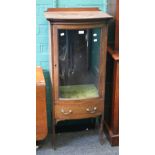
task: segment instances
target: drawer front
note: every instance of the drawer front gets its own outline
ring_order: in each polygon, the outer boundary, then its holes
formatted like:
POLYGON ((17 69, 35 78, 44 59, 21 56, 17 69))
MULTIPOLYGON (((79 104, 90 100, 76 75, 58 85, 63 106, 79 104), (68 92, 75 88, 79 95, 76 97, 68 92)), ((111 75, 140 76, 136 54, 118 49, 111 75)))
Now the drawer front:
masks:
POLYGON ((83 103, 75 104, 56 104, 55 107, 55 117, 57 121, 60 120, 72 119, 76 119, 89 118, 98 116, 102 114, 103 110, 103 102, 99 102, 97 103, 87 103, 81 104, 83 103))

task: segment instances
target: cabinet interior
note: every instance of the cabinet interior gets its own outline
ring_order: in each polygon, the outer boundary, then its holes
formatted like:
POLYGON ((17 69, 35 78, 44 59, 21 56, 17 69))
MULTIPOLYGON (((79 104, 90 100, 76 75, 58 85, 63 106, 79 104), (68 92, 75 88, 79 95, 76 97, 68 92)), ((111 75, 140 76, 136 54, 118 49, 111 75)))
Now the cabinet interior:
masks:
POLYGON ((83 29, 73 30, 59 29, 58 32, 58 44, 59 58, 58 56, 59 67, 58 72, 59 70, 59 96, 60 98, 73 99, 81 99, 98 97, 99 73, 100 41, 100 31, 99 27, 94 29, 83 29))

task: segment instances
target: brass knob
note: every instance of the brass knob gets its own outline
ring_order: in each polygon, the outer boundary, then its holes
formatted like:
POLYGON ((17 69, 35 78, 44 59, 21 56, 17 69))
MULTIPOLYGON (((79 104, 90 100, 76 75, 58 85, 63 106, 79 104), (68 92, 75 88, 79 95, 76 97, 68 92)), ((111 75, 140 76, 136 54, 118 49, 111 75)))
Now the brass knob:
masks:
POLYGON ((97 108, 97 107, 92 108, 94 109, 86 108, 86 111, 92 114, 96 112, 97 108))
POLYGON ((64 112, 66 111, 63 109, 61 109, 61 113, 65 114, 63 115, 68 115, 72 113, 72 110, 68 110, 68 112, 64 112))

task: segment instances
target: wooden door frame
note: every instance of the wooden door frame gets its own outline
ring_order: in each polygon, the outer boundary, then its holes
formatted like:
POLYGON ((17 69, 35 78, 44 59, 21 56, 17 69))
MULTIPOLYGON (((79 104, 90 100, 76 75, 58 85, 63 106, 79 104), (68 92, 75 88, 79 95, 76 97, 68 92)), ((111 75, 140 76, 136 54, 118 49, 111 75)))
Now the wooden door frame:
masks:
MULTIPOLYGON (((98 83, 99 97, 98 97, 95 99, 102 99, 104 98, 105 90, 105 81, 106 67, 106 63, 107 45, 107 34, 108 28, 106 24, 101 22, 97 24, 98 23, 87 22, 86 24, 76 23, 71 23, 55 24, 57 25, 53 24, 51 27, 52 37, 52 59, 53 73, 52 78, 53 82, 53 99, 55 103, 59 102, 60 101, 59 94, 59 71, 58 52, 58 30, 61 29, 66 29, 70 30, 75 29, 82 29, 95 28, 99 28, 101 29, 100 40, 100 53, 99 72, 99 79, 98 83)), ((87 101, 94 99, 96 98, 90 98, 91 99, 82 99, 87 101)), ((69 100, 72 101, 81 101, 79 100, 69 100)))

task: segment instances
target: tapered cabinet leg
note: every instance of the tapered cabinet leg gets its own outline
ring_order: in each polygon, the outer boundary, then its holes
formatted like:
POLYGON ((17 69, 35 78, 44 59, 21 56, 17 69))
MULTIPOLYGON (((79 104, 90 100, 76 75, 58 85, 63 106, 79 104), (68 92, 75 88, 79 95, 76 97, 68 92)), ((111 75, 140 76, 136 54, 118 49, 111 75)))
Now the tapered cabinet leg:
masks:
POLYGON ((104 115, 102 113, 101 117, 99 131, 99 140, 101 145, 103 145, 104 142, 103 137, 103 127, 104 119, 104 115))
POLYGON ((55 142, 56 144, 56 139, 55 126, 55 120, 53 118, 52 127, 52 146, 55 151, 56 149, 56 145, 55 142))

